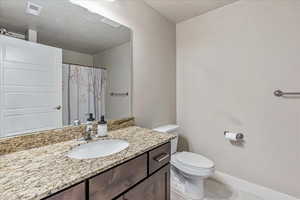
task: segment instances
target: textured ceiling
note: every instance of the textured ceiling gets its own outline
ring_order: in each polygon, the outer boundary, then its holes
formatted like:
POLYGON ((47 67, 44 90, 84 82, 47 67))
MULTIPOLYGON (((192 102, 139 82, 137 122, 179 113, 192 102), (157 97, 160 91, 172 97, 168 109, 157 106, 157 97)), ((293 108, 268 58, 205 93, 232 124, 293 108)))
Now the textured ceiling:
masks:
POLYGON ((231 3, 238 1, 239 0, 144 0, 146 3, 173 22, 177 23, 191 18, 205 13, 214 9, 219 8, 231 3))
POLYGON ((130 30, 126 27, 122 26, 118 28, 114 28, 101 22, 102 16, 90 13, 85 9, 70 3, 69 0, 30 0, 30 1, 39 5, 43 6, 40 16, 35 16, 26 14, 25 11, 27 0, 0 0, 0 27, 4 27, 11 31, 22 33, 26 32, 27 28, 32 28, 38 30, 38 38, 39 42, 45 44, 79 52, 93 54, 98 52, 126 42, 130 40, 130 30))

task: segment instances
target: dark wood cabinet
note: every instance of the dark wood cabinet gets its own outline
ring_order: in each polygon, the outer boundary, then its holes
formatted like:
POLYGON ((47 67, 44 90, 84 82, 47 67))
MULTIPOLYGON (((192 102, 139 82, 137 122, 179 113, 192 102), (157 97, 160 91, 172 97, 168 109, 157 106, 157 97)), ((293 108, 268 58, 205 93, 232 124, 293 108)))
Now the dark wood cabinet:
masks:
POLYGON ((167 165, 152 175, 147 179, 129 191, 123 195, 123 200, 170 200, 170 165, 167 165))
POLYGON ((44 200, 124 200, 170 200, 170 142, 147 152, 120 165, 110 169, 81 183, 56 194, 52 195, 44 200))
POLYGON ((138 157, 123 164, 110 170, 99 175, 89 180, 89 194, 90 200, 107 200, 112 199, 136 184, 140 181, 147 177, 147 154, 142 154, 144 155, 138 157))
POLYGON ((82 183, 77 185, 63 191, 58 193, 59 194, 54 194, 54 195, 47 198, 45 199, 48 200, 86 200, 86 193, 85 188, 85 184, 84 182, 82 183))
POLYGON ((150 174, 154 173, 154 172, 170 162, 171 152, 171 144, 169 143, 167 143, 153 150, 149 151, 149 172, 150 174))

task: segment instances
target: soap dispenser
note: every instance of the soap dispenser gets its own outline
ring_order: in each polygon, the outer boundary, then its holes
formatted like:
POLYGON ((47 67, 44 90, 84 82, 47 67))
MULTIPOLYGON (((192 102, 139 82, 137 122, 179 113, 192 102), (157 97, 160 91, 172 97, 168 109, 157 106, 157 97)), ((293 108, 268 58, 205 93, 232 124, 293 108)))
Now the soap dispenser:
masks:
POLYGON ((97 137, 102 137, 107 136, 107 123, 104 118, 104 116, 101 116, 101 120, 98 122, 97 131, 97 137))
POLYGON ((87 124, 86 122, 87 128, 86 126, 87 131, 92 131, 93 127, 93 122, 95 119, 93 117, 93 113, 89 113, 89 118, 87 120, 87 124))

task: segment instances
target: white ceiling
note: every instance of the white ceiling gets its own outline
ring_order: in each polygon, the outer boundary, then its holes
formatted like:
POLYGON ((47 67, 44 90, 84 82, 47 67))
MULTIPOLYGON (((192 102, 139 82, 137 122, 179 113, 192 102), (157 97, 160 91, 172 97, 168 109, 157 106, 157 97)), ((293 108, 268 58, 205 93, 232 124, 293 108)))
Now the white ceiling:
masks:
POLYGON ((10 31, 21 33, 25 33, 28 28, 32 28, 38 30, 38 39, 40 43, 58 47, 83 53, 94 54, 104 50, 126 42, 130 40, 130 30, 126 27, 122 26, 118 28, 114 28, 101 22, 102 16, 88 12, 86 9, 75 5, 69 2, 69 0, 30 0, 30 1, 39 5, 43 6, 40 16, 35 16, 26 14, 25 11, 27 0, 0 0, 0 27, 6 28, 10 31))
POLYGON ((144 0, 145 2, 164 16, 168 18, 170 20, 176 23, 186 20, 205 13, 214 9, 219 8, 231 3, 238 1, 239 0, 144 0))

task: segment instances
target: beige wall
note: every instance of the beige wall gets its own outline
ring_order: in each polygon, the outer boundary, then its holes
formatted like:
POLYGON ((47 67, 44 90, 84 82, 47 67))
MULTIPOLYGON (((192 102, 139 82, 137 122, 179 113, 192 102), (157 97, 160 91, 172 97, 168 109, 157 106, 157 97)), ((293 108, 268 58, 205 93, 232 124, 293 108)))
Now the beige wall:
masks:
POLYGON ((277 88, 287 91, 300 91, 300 2, 296 0, 242 0, 235 3, 181 23, 177 25, 177 71, 178 89, 177 120, 182 129, 182 133, 188 140, 192 151, 205 155, 215 161, 217 170, 257 183, 300 198, 300 99, 287 99, 275 97, 272 92, 277 88), (224 139, 223 134, 225 130, 244 132, 246 142, 243 147, 234 146, 224 139))
POLYGON ((104 1, 94 0, 80 1, 72 0, 89 9, 104 16, 127 26, 132 29, 133 33, 133 114, 136 118, 137 125, 150 128, 163 124, 175 122, 176 114, 176 89, 175 85, 176 81, 176 36, 175 25, 164 18, 140 0, 124 0, 111 3, 104 1))
POLYGON ((95 65, 105 67, 107 70, 107 84, 105 108, 106 118, 111 119, 117 119, 130 117, 132 116, 131 103, 131 87, 132 69, 131 42, 126 43, 99 53, 94 56, 95 65), (113 92, 116 93, 124 93, 128 92, 130 94, 127 96, 112 96, 109 94, 113 92))
POLYGON ((63 49, 62 56, 63 54, 63 63, 69 63, 81 65, 94 66, 93 55, 85 54, 73 51, 63 49))

